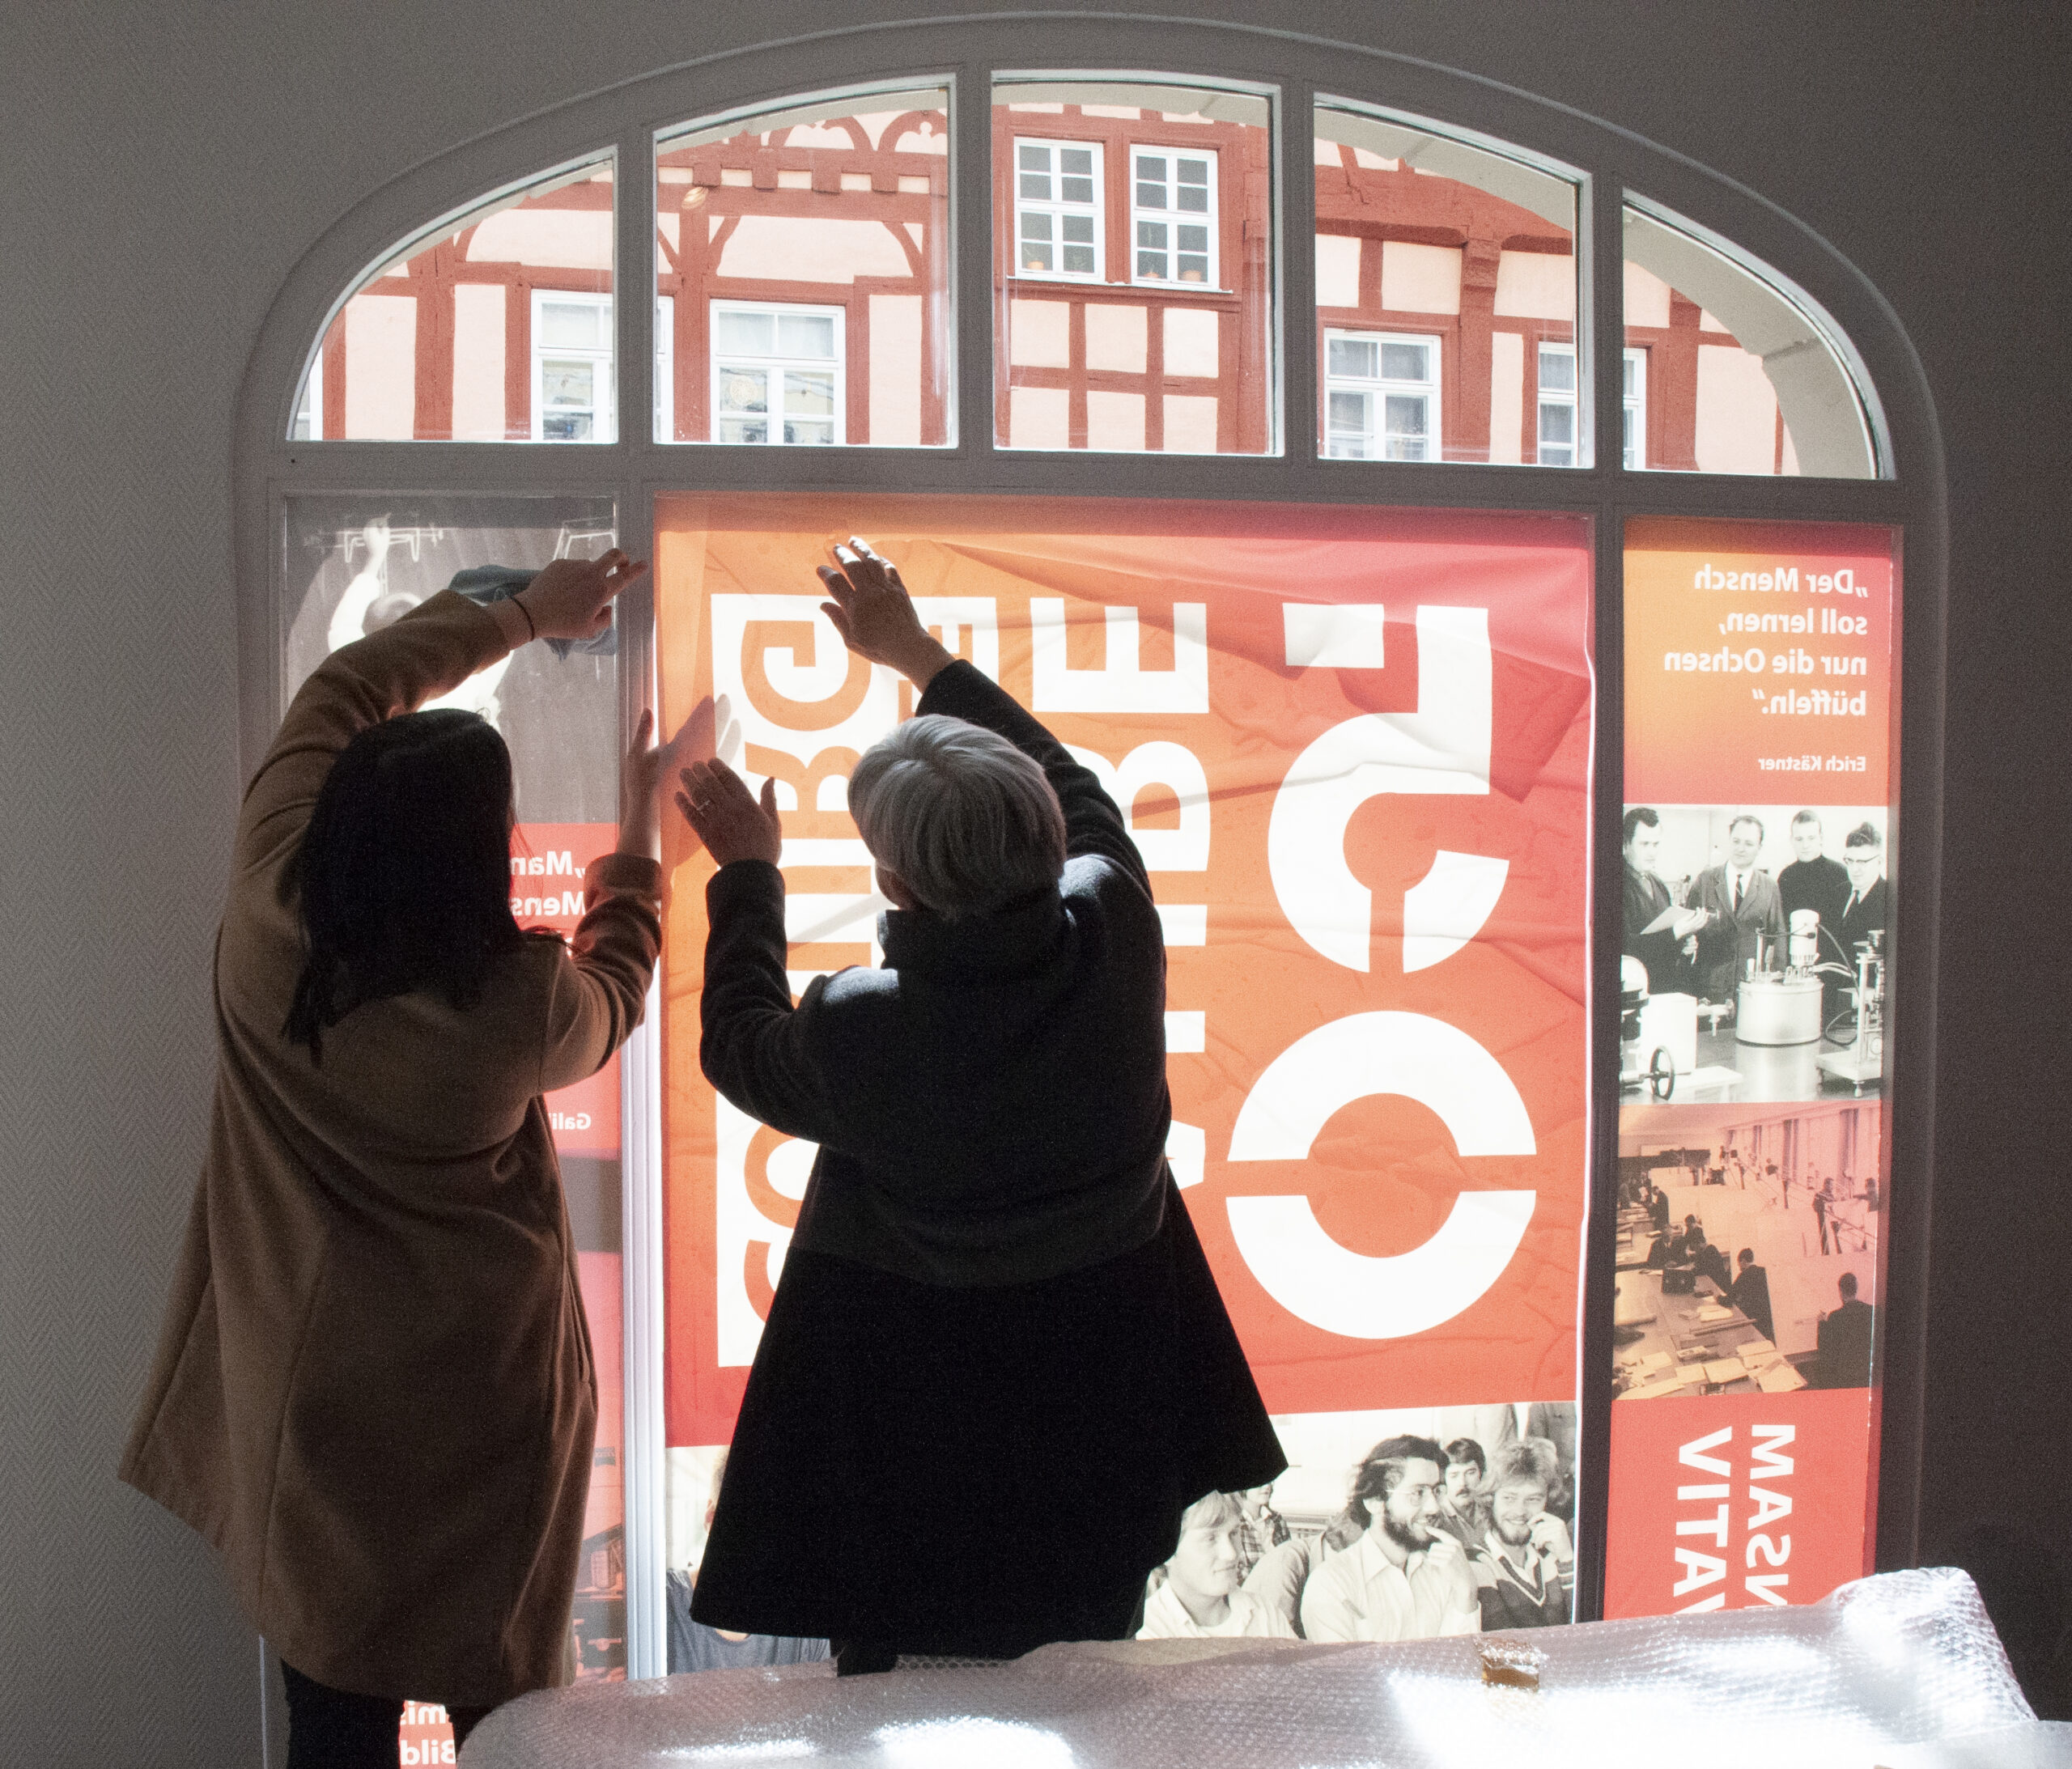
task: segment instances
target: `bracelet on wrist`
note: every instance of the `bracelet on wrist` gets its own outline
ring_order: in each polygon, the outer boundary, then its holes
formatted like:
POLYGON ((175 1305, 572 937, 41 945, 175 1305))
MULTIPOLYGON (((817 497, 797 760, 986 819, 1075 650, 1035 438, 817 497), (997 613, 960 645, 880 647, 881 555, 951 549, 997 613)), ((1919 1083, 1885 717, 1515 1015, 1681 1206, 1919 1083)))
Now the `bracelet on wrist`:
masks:
POLYGON ((514 594, 510 600, 524 617, 528 628, 528 643, 538 638, 536 623, 523 601, 520 596, 514 594))

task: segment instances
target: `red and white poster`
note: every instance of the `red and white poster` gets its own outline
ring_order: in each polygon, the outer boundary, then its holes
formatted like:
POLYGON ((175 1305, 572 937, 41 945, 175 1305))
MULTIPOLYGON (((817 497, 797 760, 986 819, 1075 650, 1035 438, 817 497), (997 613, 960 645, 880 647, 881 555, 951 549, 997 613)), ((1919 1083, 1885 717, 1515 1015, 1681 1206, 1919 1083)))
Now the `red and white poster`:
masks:
MULTIPOLYGON (((1531 1404, 1573 1406, 1586 1171, 1591 535, 1581 520, 1335 507, 777 495, 664 498, 657 509, 656 587, 664 716, 673 722, 708 691, 727 694, 743 732, 737 764, 753 785, 778 780, 795 992, 819 971, 873 961, 877 899, 844 794, 856 757, 912 707, 896 676, 848 655, 822 614, 814 571, 834 541, 860 532, 897 562, 926 622, 1089 761, 1129 814, 1166 927, 1172 1164, 1270 1410, 1278 1415, 1374 1415, 1483 1406, 1501 1432, 1522 1431, 1531 1404)), ((664 990, 669 1444, 688 1449, 727 1441, 813 1153, 716 1099, 696 1063, 706 861, 693 860, 676 876, 664 990)))
POLYGON ((1606 1614, 1615 1617, 1812 1601, 1870 1569, 1875 1504, 1878 1348, 1889 1194, 1884 1152, 1895 717, 1897 584, 1894 534, 1883 528, 1647 519, 1626 528, 1621 1054, 1606 1614))

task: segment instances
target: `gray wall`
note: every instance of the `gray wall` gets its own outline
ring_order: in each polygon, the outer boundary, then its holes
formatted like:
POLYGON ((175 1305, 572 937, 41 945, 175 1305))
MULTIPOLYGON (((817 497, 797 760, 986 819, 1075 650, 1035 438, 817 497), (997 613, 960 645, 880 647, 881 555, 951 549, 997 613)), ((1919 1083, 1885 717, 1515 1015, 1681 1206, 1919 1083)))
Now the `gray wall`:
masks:
MULTIPOLYGON (((0 891, 16 940, 0 985, 0 1760, 61 1765, 257 1762, 260 1659, 200 1544, 112 1477, 149 1352, 202 1145, 209 1074, 207 953, 239 781, 228 481, 233 393, 269 300, 294 261, 346 207, 408 167, 507 118, 699 52, 894 12, 851 0, 775 0, 718 13, 642 0, 480 0, 287 7, 222 0, 42 7, 16 0, 0 19, 0 495, 6 502, 0 669, 0 891)), ((2066 11, 1897 0, 1875 10, 1760 2, 1697 8, 1613 2, 1191 0, 1199 13, 1361 40, 1503 79, 1633 129, 1735 177, 1797 214, 1855 261, 1890 299, 1925 358, 1951 461, 1952 597, 1938 1216, 1934 1231, 1926 1533, 1997 1507, 2062 1543, 2066 1407, 2037 1385, 2050 1364, 2066 1236, 2058 1173, 2072 1128, 2061 1074, 2072 978, 2056 912, 2072 862, 2064 788, 2072 498, 2067 495, 2066 192, 2072 183, 2057 86, 2067 64, 2066 11)))

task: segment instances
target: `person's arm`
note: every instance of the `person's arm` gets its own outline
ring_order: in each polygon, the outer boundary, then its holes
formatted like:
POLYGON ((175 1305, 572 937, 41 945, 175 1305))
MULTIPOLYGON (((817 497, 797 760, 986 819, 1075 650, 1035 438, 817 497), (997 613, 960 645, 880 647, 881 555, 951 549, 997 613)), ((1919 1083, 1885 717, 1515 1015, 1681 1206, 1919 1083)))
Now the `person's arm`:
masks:
POLYGON ((974 666, 957 661, 923 626, 895 568, 859 537, 835 550, 841 570, 822 566, 819 575, 833 600, 822 606, 853 652, 901 671, 920 692, 916 714, 950 715, 995 731, 1042 766, 1064 812, 1068 856, 1101 855, 1119 863, 1149 892, 1149 878, 1121 811, 1098 782, 1037 719, 974 666))
POLYGON ((643 711, 621 770, 622 800, 619 841, 614 852, 592 859, 584 872, 585 907, 553 987, 543 1041, 538 1091, 546 1092, 594 1074, 625 1041, 641 1017, 660 944, 664 876, 657 858, 656 805, 660 783, 677 762, 712 750, 715 722, 713 702, 703 702, 668 744, 651 745, 652 715, 643 711))
POLYGON ((731 768, 713 758, 683 769, 676 803, 719 868, 707 885, 708 929, 701 1003, 700 1068, 715 1088, 738 1108, 781 1132, 817 1142, 828 1140, 833 1117, 820 1066, 809 1046, 810 1009, 823 986, 810 985, 800 1009, 793 1008, 785 965, 784 884, 777 864, 783 843, 773 778, 766 780, 759 803, 731 768))
POLYGON ((505 655, 528 636, 589 637, 608 623, 609 601, 647 570, 615 549, 594 562, 559 561, 544 570, 524 594, 486 610, 452 592, 441 592, 387 628, 331 653, 303 685, 245 793, 236 836, 236 863, 240 872, 269 867, 300 840, 316 799, 338 754, 360 732, 447 692, 505 655))

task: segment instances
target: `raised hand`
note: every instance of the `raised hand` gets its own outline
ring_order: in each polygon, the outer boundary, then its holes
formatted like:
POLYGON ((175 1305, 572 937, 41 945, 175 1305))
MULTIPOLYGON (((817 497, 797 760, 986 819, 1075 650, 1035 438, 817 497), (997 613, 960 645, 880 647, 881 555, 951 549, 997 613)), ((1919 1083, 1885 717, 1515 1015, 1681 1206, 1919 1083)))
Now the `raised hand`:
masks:
POLYGON ((821 605, 851 652, 898 669, 921 689, 953 659, 922 625, 896 568, 858 536, 847 542, 831 549, 839 567, 819 566, 818 575, 833 600, 821 605))
POLYGON ((777 864, 782 851, 781 825, 775 803, 774 777, 765 780, 759 803, 734 770, 715 758, 697 761, 679 772, 681 788, 675 795, 677 806, 715 863, 723 867, 737 860, 754 859, 777 864))
POLYGON ((664 784, 689 762, 711 758, 725 743, 731 728, 728 700, 722 695, 716 702, 710 696, 698 703, 672 738, 659 745, 650 742, 655 723, 652 712, 643 711, 632 745, 622 764, 619 851, 659 857, 659 799, 664 784))
POLYGON ((609 605, 614 598, 647 575, 648 562, 634 560, 615 547, 595 560, 559 559, 545 566, 514 600, 529 617, 537 637, 584 640, 603 633, 610 621, 609 605))

